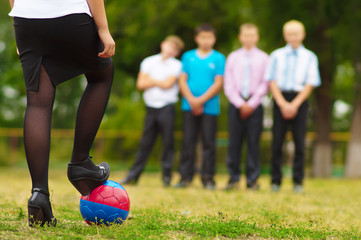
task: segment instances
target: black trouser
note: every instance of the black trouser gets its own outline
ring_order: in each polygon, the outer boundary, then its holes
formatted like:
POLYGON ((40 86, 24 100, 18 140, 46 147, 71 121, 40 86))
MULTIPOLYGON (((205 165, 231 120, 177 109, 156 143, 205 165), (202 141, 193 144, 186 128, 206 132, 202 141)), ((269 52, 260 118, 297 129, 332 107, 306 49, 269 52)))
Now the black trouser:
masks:
POLYGON ((212 181, 215 173, 215 163, 216 141, 217 117, 212 115, 203 114, 199 116, 195 116, 189 111, 185 111, 183 114, 183 144, 180 162, 180 172, 182 180, 192 181, 195 171, 195 148, 197 141, 197 137, 200 132, 201 136, 203 150, 203 156, 201 173, 203 184, 207 181, 212 181))
POLYGON ((173 157, 174 151, 174 128, 175 110, 175 106, 172 104, 159 109, 152 108, 148 107, 146 109, 146 115, 144 128, 142 137, 140 143, 140 147, 136 155, 135 161, 128 175, 128 179, 138 179, 146 165, 146 162, 156 140, 158 133, 160 133, 163 141, 162 168, 163 166, 163 177, 171 177, 173 157))
POLYGON ((263 108, 261 105, 257 107, 253 113, 248 119, 244 120, 240 119, 240 110, 234 106, 235 105, 230 104, 229 111, 229 145, 228 150, 227 165, 230 176, 230 180, 235 182, 240 180, 241 171, 240 168, 241 156, 243 141, 246 136, 247 140, 247 151, 246 168, 247 184, 250 184, 256 182, 260 174, 260 170, 259 149, 260 138, 263 128, 263 108))
MULTIPOLYGON (((272 150, 273 152, 271 166, 272 179, 272 183, 280 185, 281 184, 282 174, 281 170, 282 162, 282 148, 284 141, 286 132, 289 125, 291 125, 292 134, 295 147, 295 155, 293 165, 293 182, 296 184, 302 184, 304 176, 305 143, 305 139, 307 120, 308 103, 306 100, 299 108, 297 114, 295 118, 290 120, 285 120, 282 115, 279 107, 274 101, 274 107, 273 112, 274 116, 273 129, 273 137, 272 150)), ((292 92, 294 93, 282 93, 284 97, 287 101, 292 101, 296 97, 298 93, 292 92)))

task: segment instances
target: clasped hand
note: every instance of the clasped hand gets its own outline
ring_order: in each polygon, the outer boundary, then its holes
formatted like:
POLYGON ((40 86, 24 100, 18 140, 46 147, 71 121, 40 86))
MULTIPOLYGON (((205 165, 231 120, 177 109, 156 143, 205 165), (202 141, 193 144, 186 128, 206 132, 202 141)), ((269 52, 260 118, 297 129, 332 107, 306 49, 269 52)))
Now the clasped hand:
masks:
POLYGON ((197 97, 191 97, 188 101, 191 107, 193 115, 198 116, 202 114, 203 114, 204 107, 204 103, 201 98, 197 97))
POLYGON ((240 116, 241 119, 244 120, 248 119, 253 113, 254 112, 254 108, 249 105, 246 103, 244 103, 240 108, 239 110, 240 116))
POLYGON ((296 116, 298 112, 298 106, 295 104, 291 102, 284 102, 280 107, 281 112, 284 119, 289 120, 294 119, 296 116))

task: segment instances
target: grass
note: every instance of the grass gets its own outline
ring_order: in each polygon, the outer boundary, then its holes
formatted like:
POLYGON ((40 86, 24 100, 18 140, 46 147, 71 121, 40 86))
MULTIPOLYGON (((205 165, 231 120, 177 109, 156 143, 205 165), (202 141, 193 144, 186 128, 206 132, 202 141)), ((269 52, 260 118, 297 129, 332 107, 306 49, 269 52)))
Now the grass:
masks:
MULTIPOLYGON (((286 179, 279 194, 270 191, 268 175, 260 178, 261 190, 257 192, 247 191, 244 186, 244 178, 240 190, 227 192, 222 190, 227 180, 227 175, 217 175, 217 191, 211 191, 202 189, 198 176, 191 188, 185 189, 162 188, 159 173, 145 173, 137 186, 125 186, 131 198, 131 216, 122 226, 114 225, 109 227, 89 226, 83 221, 78 208, 80 196, 68 181, 66 175, 66 169, 50 169, 50 187, 54 214, 58 220, 57 227, 31 228, 27 227, 27 201, 30 196, 30 178, 26 168, 0 168, 0 239, 234 239, 361 239, 361 210, 360 206, 361 198, 361 180, 331 179, 327 180, 315 179, 307 179, 305 183, 305 193, 299 194, 293 192, 290 179, 286 179)), ((126 173, 122 171, 113 171, 109 179, 118 180, 124 177, 126 173)), ((176 175, 174 182, 178 179, 176 175)))

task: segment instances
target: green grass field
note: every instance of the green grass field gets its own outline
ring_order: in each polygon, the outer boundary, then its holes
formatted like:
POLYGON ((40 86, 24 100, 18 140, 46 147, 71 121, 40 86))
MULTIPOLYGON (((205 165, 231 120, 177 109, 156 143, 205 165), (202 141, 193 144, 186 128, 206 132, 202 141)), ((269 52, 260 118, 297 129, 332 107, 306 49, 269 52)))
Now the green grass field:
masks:
MULTIPOLYGON (((109 227, 89 226, 83 220, 78 209, 80 196, 68 181, 66 175, 66 166, 64 170, 54 169, 50 171, 50 185, 54 215, 58 218, 58 223, 57 227, 29 228, 27 224, 27 201, 30 196, 30 178, 26 168, 0 168, 0 239, 234 239, 361 239, 361 207, 361 180, 355 180, 333 179, 329 180, 307 179, 305 183, 305 193, 299 194, 293 192, 290 179, 286 179, 279 194, 270 191, 269 176, 264 176, 260 179, 261 190, 257 192, 247 191, 243 183, 240 190, 227 192, 222 189, 226 183, 227 175, 217 175, 217 191, 209 191, 202 188, 198 178, 196 178, 192 187, 184 189, 163 188, 160 181, 160 175, 156 173, 145 173, 137 186, 125 186, 131 198, 130 218, 121 226, 114 225, 109 227)), ((109 178, 113 180, 118 180, 126 176, 124 171, 113 171, 109 178)), ((179 180, 176 175, 174 181, 179 180)))

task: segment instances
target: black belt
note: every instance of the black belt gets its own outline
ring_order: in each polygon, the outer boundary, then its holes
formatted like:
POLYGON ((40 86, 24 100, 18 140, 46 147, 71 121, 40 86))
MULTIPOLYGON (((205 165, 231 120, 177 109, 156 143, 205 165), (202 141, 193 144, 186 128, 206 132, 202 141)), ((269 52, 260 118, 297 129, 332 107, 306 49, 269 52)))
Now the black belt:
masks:
POLYGON ((294 91, 282 91, 283 94, 297 94, 300 92, 294 91))

